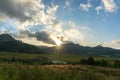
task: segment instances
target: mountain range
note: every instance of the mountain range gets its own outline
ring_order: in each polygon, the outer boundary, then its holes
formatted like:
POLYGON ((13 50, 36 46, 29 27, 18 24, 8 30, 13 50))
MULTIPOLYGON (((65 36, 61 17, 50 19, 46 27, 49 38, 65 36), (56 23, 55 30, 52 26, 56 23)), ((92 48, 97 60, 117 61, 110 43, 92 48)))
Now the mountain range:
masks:
POLYGON ((120 56, 120 50, 115 49, 107 47, 100 46, 100 45, 93 47, 86 46, 82 46, 78 44, 75 44, 71 42, 67 43, 61 45, 61 47, 53 46, 55 47, 36 46, 24 43, 24 42, 17 40, 10 35, 8 34, 1 34, 0 37, 0 51, 15 52, 30 53, 56 53, 69 54, 73 54, 77 55, 79 54, 84 55, 88 55, 103 56, 120 56))
POLYGON ((21 41, 14 39, 11 35, 7 34, 1 34, 0 37, 0 51, 14 52, 18 52, 29 53, 42 53, 42 49, 41 51, 37 46, 35 46, 28 44, 24 43, 21 41))

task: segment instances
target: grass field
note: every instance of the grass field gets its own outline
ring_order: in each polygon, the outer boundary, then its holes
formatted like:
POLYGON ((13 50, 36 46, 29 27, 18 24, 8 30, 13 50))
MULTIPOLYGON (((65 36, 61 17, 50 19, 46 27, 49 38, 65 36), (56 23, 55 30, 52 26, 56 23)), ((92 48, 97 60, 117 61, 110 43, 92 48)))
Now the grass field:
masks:
MULTIPOLYGON (((80 55, 66 54, 54 54, 56 53, 50 54, 32 54, 22 53, 18 53, 4 52, 0 52, 0 61, 2 59, 6 60, 10 60, 14 57, 17 59, 32 59, 44 57, 52 59, 60 60, 68 62, 78 62, 82 59, 85 58, 86 59, 89 57, 87 56, 80 55)), ((115 60, 120 60, 119 56, 118 58, 116 57, 100 57, 94 56, 95 61, 96 60, 99 60, 104 59, 110 62, 113 62, 115 60)))
POLYGON ((0 80, 120 80, 120 69, 105 68, 101 67, 96 67, 85 65, 38 65, 40 66, 36 65, 31 65, 15 64, 4 64, 0 65, 0 80))
MULTIPOLYGON (((0 80, 120 80, 120 68, 105 67, 95 66, 86 65, 78 64, 63 64, 59 65, 57 64, 53 64, 49 63, 49 60, 57 60, 69 62, 74 63, 80 62, 80 60, 84 58, 86 59, 89 57, 87 56, 76 55, 58 54, 36 54, 18 53, 0 52, 0 80), (43 63, 45 65, 42 65, 43 63), (42 64, 41 63, 42 61, 42 64)), ((105 57, 94 57, 95 60, 99 60, 104 59, 110 62, 111 63, 115 61, 113 60, 120 60, 119 58, 105 57)))

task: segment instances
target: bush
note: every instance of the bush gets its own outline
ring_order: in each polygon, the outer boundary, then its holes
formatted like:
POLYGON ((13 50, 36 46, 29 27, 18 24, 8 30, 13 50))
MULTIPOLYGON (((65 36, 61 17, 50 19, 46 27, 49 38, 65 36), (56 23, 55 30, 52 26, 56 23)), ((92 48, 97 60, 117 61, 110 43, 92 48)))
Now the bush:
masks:
POLYGON ((109 64, 107 61, 102 59, 100 62, 100 66, 108 66, 109 64))
POLYGON ((120 61, 119 60, 115 60, 114 65, 116 67, 120 67, 120 61))
POLYGON ((95 61, 93 57, 89 57, 87 61, 87 64, 90 65, 94 65, 95 63, 95 61))
MULTIPOLYGON (((81 58, 80 63, 84 65, 84 64, 88 65, 99 66, 109 66, 110 65, 107 61, 103 59, 101 60, 97 60, 95 61, 93 57, 89 57, 88 59, 82 59, 81 58)), ((119 62, 116 62, 116 65, 119 65, 119 62)))
POLYGON ((86 59, 82 59, 81 58, 80 63, 84 65, 85 64, 87 64, 87 60, 86 59))

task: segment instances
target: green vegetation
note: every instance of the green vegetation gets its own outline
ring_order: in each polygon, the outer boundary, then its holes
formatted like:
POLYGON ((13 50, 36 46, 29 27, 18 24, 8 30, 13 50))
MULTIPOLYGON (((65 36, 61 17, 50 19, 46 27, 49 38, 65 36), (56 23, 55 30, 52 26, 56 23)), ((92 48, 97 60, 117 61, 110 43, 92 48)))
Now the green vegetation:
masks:
POLYGON ((120 80, 120 60, 119 58, 105 57, 91 57, 79 55, 75 55, 59 54, 34 54, 20 53, 16 53, 0 52, 0 80, 120 80), (67 64, 62 65, 64 64, 59 65, 55 64, 52 63, 52 60, 56 60, 65 61, 69 63, 67 64), (110 64, 112 65, 109 65, 110 64))
POLYGON ((82 65, 40 65, 42 66, 34 65, 25 65, 17 63, 18 64, 4 64, 0 65, 0 80, 120 80, 120 69, 115 69, 107 68, 97 67, 82 65))
MULTIPOLYGON (((87 60, 89 57, 89 56, 78 55, 68 54, 61 54, 63 53, 59 54, 54 54, 56 53, 50 54, 35 54, 29 53, 31 54, 27 53, 29 54, 25 53, 18 53, 4 52, 0 52, 0 63, 15 62, 30 62, 34 64, 39 63, 44 61, 45 62, 49 62, 48 64, 50 64, 50 62, 48 61, 55 60, 64 61, 69 63, 72 64, 80 64, 80 63, 82 60, 84 64, 85 64, 87 63, 83 61, 87 60)), ((120 65, 119 63, 120 59, 119 57, 103 57, 93 56, 94 60, 94 61, 96 64, 96 65, 100 66, 99 63, 103 62, 107 62, 112 65, 115 63, 117 67, 118 66, 120 65)))

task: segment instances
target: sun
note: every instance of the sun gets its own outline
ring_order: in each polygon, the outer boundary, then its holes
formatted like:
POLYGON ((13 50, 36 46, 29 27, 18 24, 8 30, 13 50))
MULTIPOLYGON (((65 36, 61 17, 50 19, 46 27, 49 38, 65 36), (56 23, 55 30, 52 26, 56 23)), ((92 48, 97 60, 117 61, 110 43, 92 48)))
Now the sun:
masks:
POLYGON ((61 46, 62 42, 62 41, 57 38, 54 38, 54 40, 56 44, 56 46, 61 46))

